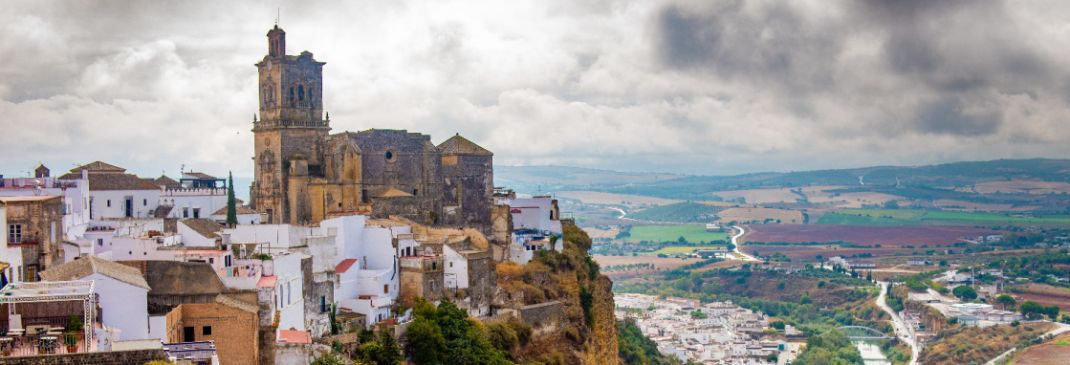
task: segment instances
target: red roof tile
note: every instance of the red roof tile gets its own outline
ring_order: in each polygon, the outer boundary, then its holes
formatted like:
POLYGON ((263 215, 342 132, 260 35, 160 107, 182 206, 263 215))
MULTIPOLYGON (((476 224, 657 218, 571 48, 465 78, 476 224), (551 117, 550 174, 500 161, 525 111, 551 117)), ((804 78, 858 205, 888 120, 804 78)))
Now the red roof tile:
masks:
POLYGON ((338 273, 344 273, 356 263, 358 261, 355 259, 350 258, 342 261, 336 266, 335 272, 338 273))
POLYGON ((311 340, 310 333, 306 331, 292 330, 279 330, 277 341, 281 343, 300 344, 310 344, 311 340))
POLYGON ((257 288, 263 288, 274 287, 277 281, 277 276, 262 276, 257 283, 257 288))

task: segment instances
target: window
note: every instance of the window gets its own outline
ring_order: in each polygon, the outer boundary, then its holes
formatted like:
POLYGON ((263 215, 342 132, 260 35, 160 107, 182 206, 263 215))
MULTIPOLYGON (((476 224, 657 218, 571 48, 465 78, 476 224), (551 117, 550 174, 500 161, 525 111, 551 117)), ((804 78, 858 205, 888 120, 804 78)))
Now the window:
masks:
POLYGON ((303 85, 299 85, 298 88, 298 95, 299 101, 304 101, 304 98, 305 94, 303 85))
POLYGON ((200 218, 200 208, 193 208, 193 217, 196 218, 200 218))
POLYGON ((413 196, 418 195, 418 189, 413 189, 412 194, 415 195, 413 196))
POLYGON ((22 243, 23 235, 22 224, 10 224, 8 231, 8 243, 22 243))
POLYGON ((395 157, 393 151, 389 151, 389 150, 384 153, 384 155, 385 159, 389 162, 393 162, 395 157))
POLYGON ((147 199, 143 199, 143 206, 147 206, 147 199))
POLYGON ((287 282, 286 287, 286 304, 292 303, 292 292, 290 282, 287 282))
POLYGON ((453 266, 453 262, 449 262, 449 267, 452 268, 453 266))
POLYGON ((208 258, 208 263, 210 264, 214 264, 214 258, 208 258))
POLYGON ((111 203, 110 199, 106 201, 106 205, 107 207, 111 207, 111 203))
POLYGON ((326 313, 327 311, 326 299, 325 296, 321 296, 320 299, 320 313, 326 313))
POLYGON ((99 246, 103 246, 103 240, 102 238, 98 238, 97 241, 97 245, 99 246))
POLYGON ((437 270, 437 262, 433 261, 431 263, 432 270, 437 270))
POLYGON ((389 292, 389 286, 388 284, 384 284, 384 294, 390 293, 389 292))
POLYGON ((213 335, 212 334, 212 327, 210 326, 203 326, 202 329, 202 335, 207 336, 213 335))
POLYGON ((189 209, 187 208, 183 208, 183 218, 189 218, 189 209))

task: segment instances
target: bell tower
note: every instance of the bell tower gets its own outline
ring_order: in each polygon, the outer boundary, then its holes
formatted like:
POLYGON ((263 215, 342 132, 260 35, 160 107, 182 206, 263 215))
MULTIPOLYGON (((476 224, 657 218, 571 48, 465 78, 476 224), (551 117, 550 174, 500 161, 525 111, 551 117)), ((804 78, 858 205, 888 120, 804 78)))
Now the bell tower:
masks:
POLYGON ((291 162, 299 160, 301 165, 314 172, 321 171, 323 152, 330 129, 328 120, 324 119, 322 100, 322 68, 325 62, 316 61, 311 52, 305 51, 296 56, 286 54, 286 32, 276 25, 267 32, 268 52, 257 65, 259 76, 259 121, 255 117, 253 122, 254 142, 254 181, 250 189, 251 207, 269 216, 268 223, 287 223, 290 219, 289 193, 291 162))

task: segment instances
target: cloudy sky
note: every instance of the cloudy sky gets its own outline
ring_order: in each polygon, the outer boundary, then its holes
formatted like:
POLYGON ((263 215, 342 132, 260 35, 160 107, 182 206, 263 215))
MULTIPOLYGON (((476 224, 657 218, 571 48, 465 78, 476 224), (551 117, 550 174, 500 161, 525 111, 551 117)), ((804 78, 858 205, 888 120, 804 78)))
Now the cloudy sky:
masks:
POLYGON ((266 34, 280 8, 290 54, 308 50, 325 63, 324 98, 335 131, 386 128, 425 132, 437 143, 458 132, 494 151, 497 164, 586 166, 625 170, 715 174, 1005 158, 1070 156, 1070 1, 692 1, 662 0, 546 1, 300 1, 68 2, 29 0, 6 2, 0 13, 0 173, 19 177, 41 161, 58 171, 92 160, 105 160, 146 176, 177 172, 181 166, 223 174, 251 176, 251 120, 257 110, 255 64, 266 52, 266 34))

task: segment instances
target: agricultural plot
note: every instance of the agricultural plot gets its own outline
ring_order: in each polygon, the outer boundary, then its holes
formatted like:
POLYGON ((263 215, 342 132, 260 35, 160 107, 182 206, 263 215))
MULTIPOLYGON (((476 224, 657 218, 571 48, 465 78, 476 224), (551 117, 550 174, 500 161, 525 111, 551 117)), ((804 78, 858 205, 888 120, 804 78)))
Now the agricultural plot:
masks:
POLYGON ((649 225, 645 226, 633 226, 630 231, 630 236, 624 239, 625 241, 636 242, 642 241, 659 242, 677 241, 679 237, 683 237, 689 242, 708 242, 720 240, 727 240, 727 233, 721 232, 706 232, 704 225, 649 225))
POLYGON ((1015 355, 1010 363, 1017 365, 1065 365, 1070 357, 1070 334, 1063 334, 1048 342, 1030 347, 1020 353, 1015 355))
POLYGON ((804 223, 803 216, 801 211, 771 208, 753 207, 739 207, 726 209, 717 213, 718 218, 722 222, 762 222, 769 221, 778 223, 795 224, 800 224, 804 223))
POLYGON ((841 209, 823 214, 817 223, 825 225, 868 225, 891 226, 926 225, 987 225, 1010 224, 1065 225, 1070 225, 1070 216, 1049 216, 1037 217, 979 212, 927 210, 913 209, 841 209))
POLYGON ((786 242, 797 243, 820 242, 847 242, 865 245, 899 246, 906 245, 928 245, 933 246, 954 244, 964 237, 973 237, 999 233, 993 230, 977 228, 970 226, 906 226, 900 227, 878 226, 820 225, 752 225, 744 239, 748 242, 786 242))
POLYGON ((699 250, 722 250, 726 247, 722 245, 703 245, 701 246, 667 246, 650 253, 650 255, 657 255, 662 254, 671 256, 681 254, 691 254, 699 250))

